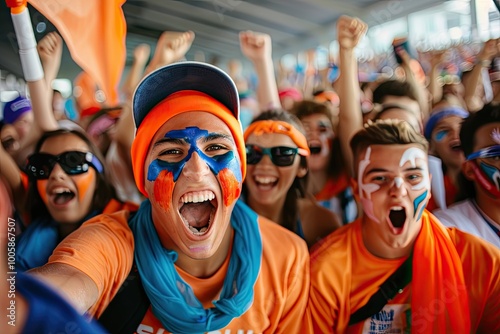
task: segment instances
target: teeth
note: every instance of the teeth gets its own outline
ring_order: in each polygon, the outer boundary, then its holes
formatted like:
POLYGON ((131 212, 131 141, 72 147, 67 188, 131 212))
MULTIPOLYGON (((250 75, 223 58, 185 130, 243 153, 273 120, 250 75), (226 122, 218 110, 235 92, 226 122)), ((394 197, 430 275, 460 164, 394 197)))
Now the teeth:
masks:
POLYGON ((55 194, 71 193, 69 192, 71 192, 68 188, 64 188, 60 187, 58 188, 56 188, 51 191, 55 194))
MULTIPOLYGON (((205 233, 208 229, 208 227, 204 227, 199 230, 194 227, 193 227, 189 225, 188 226, 189 230, 194 234, 197 235, 201 235, 205 233)), ((210 222, 209 223, 210 225, 210 222)))
POLYGON ((209 191, 205 191, 201 192, 198 192, 186 194, 181 197, 180 201, 183 203, 198 203, 206 201, 210 201, 214 199, 215 198, 215 194, 213 192, 209 191))
POLYGON ((390 209, 396 211, 403 210, 403 207, 399 206, 395 206, 390 209))
POLYGON ((255 178, 256 182, 263 184, 268 184, 276 182, 277 178, 275 177, 266 177, 256 176, 255 178))

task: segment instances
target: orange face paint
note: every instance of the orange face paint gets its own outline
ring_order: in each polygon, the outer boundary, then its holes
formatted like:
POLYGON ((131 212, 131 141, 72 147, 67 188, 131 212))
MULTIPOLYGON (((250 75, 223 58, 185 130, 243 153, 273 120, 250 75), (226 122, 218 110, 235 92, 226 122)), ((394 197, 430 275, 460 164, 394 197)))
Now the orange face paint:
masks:
POLYGON ((222 189, 224 204, 227 206, 231 205, 240 195, 241 191, 241 183, 237 179, 231 170, 226 168, 220 171, 218 175, 218 178, 222 189))
POLYGON ((95 184, 96 178, 96 171, 92 168, 90 168, 87 173, 81 174, 77 176, 73 176, 72 178, 73 178, 77 187, 79 196, 79 202, 83 202, 85 196, 91 184, 95 184))
POLYGON ((171 203, 172 199, 172 195, 175 183, 173 180, 173 173, 166 170, 162 170, 154 183, 154 193, 155 199, 159 204, 165 211, 169 210, 171 203))
POLYGON ((47 192, 46 189, 48 180, 37 180, 36 183, 37 189, 40 196, 44 204, 47 206, 48 202, 47 192))

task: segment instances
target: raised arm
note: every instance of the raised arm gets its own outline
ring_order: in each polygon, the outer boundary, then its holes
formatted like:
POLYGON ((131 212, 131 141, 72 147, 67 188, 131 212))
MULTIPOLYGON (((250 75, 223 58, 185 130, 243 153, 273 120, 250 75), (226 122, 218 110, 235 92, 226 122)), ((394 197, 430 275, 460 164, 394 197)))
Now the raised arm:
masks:
MULTIPOLYGON (((496 55, 497 51, 497 39, 491 39, 486 41, 483 46, 476 58, 476 62, 471 72, 468 76, 463 82, 465 90, 464 95, 464 99, 467 106, 469 112, 473 112, 477 111, 482 108, 484 103, 481 96, 477 96, 476 91, 477 86, 481 84, 482 76, 483 69, 489 67, 491 63, 491 59, 496 55)), ((484 91, 484 86, 482 85, 484 91)))
POLYGON ((360 102, 360 91, 358 77, 358 69, 357 60, 354 53, 354 49, 358 44, 360 40, 367 30, 367 25, 359 19, 346 16, 341 16, 337 22, 337 31, 339 47, 340 76, 338 80, 338 91, 340 100, 339 123, 339 135, 342 150, 347 166, 352 175, 353 169, 353 158, 349 144, 351 139, 356 132, 361 129, 363 125, 363 121, 360 102))
POLYGON ((432 97, 432 105, 436 104, 442 99, 443 95, 443 89, 438 80, 439 76, 439 71, 446 51, 442 50, 437 51, 433 51, 429 52, 431 69, 429 75, 429 86, 428 90, 432 97))
POLYGON ((279 98, 272 56, 272 46, 271 37, 267 34, 260 33, 249 31, 242 31, 239 35, 241 50, 245 57, 249 59, 252 63, 258 79, 257 95, 261 111, 273 108, 280 108, 281 104, 279 98))
POLYGON ((417 60, 411 58, 404 48, 397 48, 396 51, 401 58, 402 62, 401 66, 405 73, 406 81, 413 89, 416 98, 420 108, 422 122, 425 124, 425 122, 428 118, 429 114, 429 104, 428 93, 423 83, 418 81, 415 74, 415 69, 412 68, 412 62, 417 62, 414 64, 420 66, 417 60))

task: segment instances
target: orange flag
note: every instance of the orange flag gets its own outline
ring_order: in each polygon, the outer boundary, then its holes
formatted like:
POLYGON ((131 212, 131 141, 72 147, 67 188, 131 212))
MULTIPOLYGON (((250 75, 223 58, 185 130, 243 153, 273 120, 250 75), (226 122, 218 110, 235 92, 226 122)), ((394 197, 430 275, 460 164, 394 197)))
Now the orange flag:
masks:
POLYGON ((50 0, 28 0, 31 4, 49 20, 56 27, 66 43, 75 62, 96 81, 105 94, 106 100, 104 104, 110 106, 118 104, 118 85, 124 68, 126 56, 126 21, 121 7, 126 0, 74 0, 70 1, 50 0))

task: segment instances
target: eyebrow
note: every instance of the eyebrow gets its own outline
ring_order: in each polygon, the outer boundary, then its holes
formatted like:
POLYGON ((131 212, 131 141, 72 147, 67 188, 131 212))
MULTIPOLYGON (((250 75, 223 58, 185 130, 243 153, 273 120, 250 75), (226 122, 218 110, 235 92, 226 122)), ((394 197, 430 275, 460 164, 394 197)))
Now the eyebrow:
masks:
MULTIPOLYGON (((390 172, 389 170, 381 168, 374 168, 367 171, 365 175, 368 175, 374 173, 379 173, 390 172)), ((425 169, 421 167, 416 166, 418 167, 410 167, 403 170, 403 172, 418 171, 422 171, 425 169)))
POLYGON ((225 139, 231 141, 233 141, 233 137, 229 135, 220 133, 211 133, 206 136, 202 138, 202 142, 204 142, 204 143, 219 139, 225 139))
POLYGON ((154 146, 155 147, 165 143, 171 143, 179 145, 186 145, 187 143, 184 139, 176 138, 164 137, 166 138, 162 138, 155 143, 154 146))

